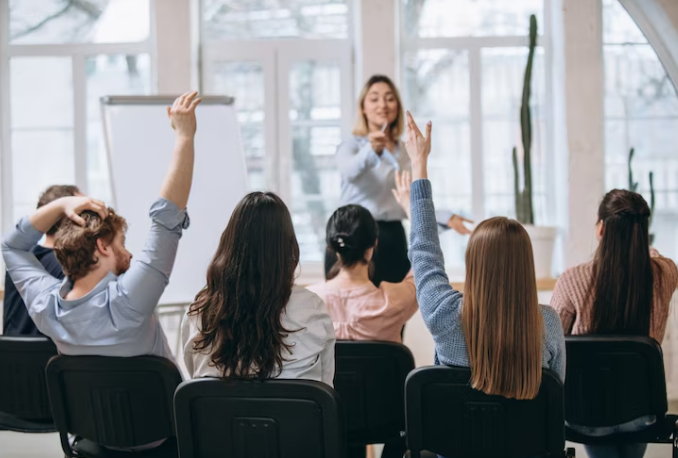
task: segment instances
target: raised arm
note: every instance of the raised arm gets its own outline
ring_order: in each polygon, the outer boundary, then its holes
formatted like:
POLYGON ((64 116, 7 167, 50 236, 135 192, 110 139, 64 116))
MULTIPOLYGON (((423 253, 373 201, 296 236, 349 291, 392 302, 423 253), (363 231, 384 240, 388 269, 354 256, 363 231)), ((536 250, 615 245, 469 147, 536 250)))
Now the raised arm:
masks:
POLYGON ((20 295, 26 304, 30 312, 34 301, 38 296, 61 282, 46 271, 42 265, 31 251, 46 231, 50 228, 61 218, 65 216, 80 224, 84 224, 79 214, 86 210, 94 211, 105 217, 108 212, 103 202, 86 197, 78 197, 64 197, 56 200, 36 210, 31 216, 22 218, 15 228, 4 237, 2 244, 2 250, 7 272, 14 283, 20 295))
POLYGON ((176 99, 172 107, 167 107, 167 113, 172 126, 176 133, 176 139, 175 148, 170 165, 160 191, 160 196, 173 203, 182 210, 186 208, 192 183, 194 162, 194 139, 197 127, 195 115, 195 109, 201 101, 197 96, 197 91, 183 95, 176 99))
POLYGON ((406 149, 412 163, 412 173, 414 181, 411 188, 411 243, 409 254, 413 266, 419 306, 424 320, 436 341, 443 339, 443 334, 449 331, 449 322, 456 316, 456 312, 461 306, 462 294, 452 288, 444 268, 444 260, 438 237, 438 227, 432 197, 431 185, 427 178, 427 161, 431 146, 431 122, 428 123, 426 138, 422 135, 408 111, 407 115, 408 131, 408 139, 406 143, 406 149))
POLYGON ((128 296, 130 307, 140 313, 147 314, 153 313, 168 282, 175 261, 178 245, 182 232, 190 224, 186 211, 192 180, 194 161, 194 138, 196 131, 195 109, 202 99, 196 97, 197 93, 193 92, 182 95, 174 102, 173 106, 168 108, 168 116, 176 136, 176 144, 168 171, 160 191, 160 199, 152 205, 149 215, 152 221, 148 238, 144 249, 140 255, 133 260, 128 272, 119 277, 118 282, 123 294, 128 296))

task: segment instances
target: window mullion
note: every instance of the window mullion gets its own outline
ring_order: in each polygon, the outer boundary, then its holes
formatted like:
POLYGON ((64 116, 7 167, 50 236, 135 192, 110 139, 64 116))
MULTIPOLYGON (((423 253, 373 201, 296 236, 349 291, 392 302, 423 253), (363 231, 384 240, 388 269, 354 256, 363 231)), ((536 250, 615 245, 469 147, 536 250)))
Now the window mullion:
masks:
POLYGON ((12 227, 13 221, 13 193, 12 170, 11 133, 10 75, 9 48, 9 0, 0 0, 0 160, 1 184, 2 224, 3 231, 12 227))
POLYGON ((87 83, 85 63, 86 55, 78 53, 72 56, 72 62, 73 88, 74 118, 73 122, 74 148, 75 183, 83 193, 87 194, 88 190, 88 185, 87 172, 88 168, 87 159, 87 106, 86 99, 87 83))
POLYGON ((482 90, 481 47, 471 47, 469 50, 469 57, 470 105, 469 109, 470 117, 471 144, 472 200, 472 210, 474 219, 477 221, 484 219, 485 215, 484 159, 483 158, 483 130, 482 107, 482 90))
POLYGON ((280 51, 276 53, 276 68, 277 92, 276 102, 277 106, 277 141, 276 145, 277 153, 277 167, 278 185, 277 190, 285 201, 291 205, 292 185, 292 135, 290 131, 291 125, 289 117, 290 107, 290 100, 289 77, 292 62, 289 55, 280 51))

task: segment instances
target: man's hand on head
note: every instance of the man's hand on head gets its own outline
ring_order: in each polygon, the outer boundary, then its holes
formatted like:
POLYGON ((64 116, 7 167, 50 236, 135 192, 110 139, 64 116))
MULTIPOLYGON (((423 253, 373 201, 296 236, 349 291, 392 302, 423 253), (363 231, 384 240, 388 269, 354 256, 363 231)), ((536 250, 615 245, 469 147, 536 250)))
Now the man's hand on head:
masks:
POLYGON ((104 220, 108 215, 108 210, 104 202, 87 196, 74 196, 70 197, 65 197, 58 200, 62 207, 64 215, 82 227, 85 223, 84 219, 80 216, 81 213, 88 210, 93 211, 100 215, 104 220))

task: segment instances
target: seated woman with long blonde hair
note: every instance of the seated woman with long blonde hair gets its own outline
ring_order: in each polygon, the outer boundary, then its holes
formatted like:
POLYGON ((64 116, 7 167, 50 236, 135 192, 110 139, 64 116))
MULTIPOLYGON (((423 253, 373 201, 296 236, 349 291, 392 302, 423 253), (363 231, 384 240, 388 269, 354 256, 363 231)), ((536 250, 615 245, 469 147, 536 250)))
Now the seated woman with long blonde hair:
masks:
POLYGON ((479 224, 471 236, 466 253, 466 274, 464 295, 452 287, 445 272, 443 257, 439 242, 430 182, 427 178, 427 161, 431 146, 431 122, 427 126, 427 136, 423 136, 408 111, 407 115, 408 133, 406 148, 412 164, 413 181, 411 188, 411 234, 410 257, 413 266, 419 306, 425 323, 434 338, 437 364, 471 367, 471 386, 488 394, 518 399, 531 399, 537 396, 541 383, 542 367, 554 370, 563 381, 565 374, 565 348, 563 332, 558 315, 551 307, 538 305, 534 264, 531 243, 525 229, 516 221, 503 217, 491 218, 479 224))

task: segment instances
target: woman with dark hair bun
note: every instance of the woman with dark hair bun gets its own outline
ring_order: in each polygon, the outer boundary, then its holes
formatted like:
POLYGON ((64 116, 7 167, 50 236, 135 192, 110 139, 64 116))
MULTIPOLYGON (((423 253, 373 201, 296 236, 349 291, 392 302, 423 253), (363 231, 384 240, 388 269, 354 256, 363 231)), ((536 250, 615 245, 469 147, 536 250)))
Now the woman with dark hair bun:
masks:
POLYGON ((333 321, 337 339, 356 340, 376 340, 401 342, 401 332, 404 325, 417 310, 416 292, 411 269, 403 281, 399 283, 381 282, 377 288, 370 279, 371 260, 378 242, 379 228, 371 213, 360 205, 347 205, 335 211, 328 221, 326 235, 327 245, 335 260, 334 266, 330 271, 328 282, 311 286, 309 289, 319 295, 326 303, 333 321))
MULTIPOLYGON (((600 243, 593 260, 566 270, 559 279, 554 290, 551 305, 559 312, 565 334, 608 334, 650 336, 661 344, 664 336, 669 315, 669 305, 678 281, 678 269, 673 261, 662 256, 649 246, 649 227, 650 207, 640 194, 625 190, 615 189, 606 194, 599 207, 596 235, 600 243)), ((644 455, 647 444, 619 444, 615 445, 585 445, 589 457, 593 458, 610 457, 639 458, 644 455)), ((603 436, 621 432, 639 431, 655 423, 655 416, 645 416, 621 425, 598 428, 570 425, 574 429, 592 436, 603 436)))
POLYGON ((182 327, 182 340, 184 347, 184 361, 191 377, 252 378, 263 379, 272 378, 320 380, 332 387, 335 367, 334 354, 335 337, 331 319, 322 300, 310 291, 294 285, 295 271, 299 261, 299 248, 288 209, 279 197, 272 193, 254 192, 244 197, 235 209, 222 236, 216 253, 208 269, 206 287, 198 293, 185 318, 182 327))

